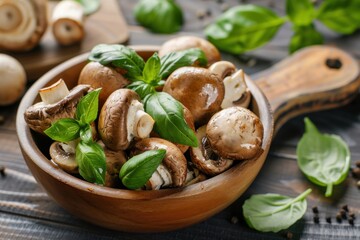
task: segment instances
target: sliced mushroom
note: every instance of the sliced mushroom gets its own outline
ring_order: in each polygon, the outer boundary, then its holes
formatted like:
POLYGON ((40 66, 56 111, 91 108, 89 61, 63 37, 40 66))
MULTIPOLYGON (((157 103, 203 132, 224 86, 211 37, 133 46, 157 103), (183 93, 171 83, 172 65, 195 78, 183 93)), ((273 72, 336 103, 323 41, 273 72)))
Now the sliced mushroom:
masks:
POLYGON ((224 86, 222 82, 216 74, 211 73, 208 69, 196 67, 183 67, 176 70, 170 75, 165 83, 163 90, 171 95, 189 109, 193 116, 196 125, 203 125, 210 119, 212 115, 220 110, 224 95, 224 86))
POLYGON ((206 135, 206 125, 205 125, 197 129, 196 134, 198 141, 199 147, 194 147, 190 148, 190 152, 191 160, 194 165, 198 169, 202 172, 210 176, 214 176, 221 173, 230 168, 233 163, 233 160, 223 158, 216 155, 211 148, 208 142, 206 135))
POLYGON ((186 181, 185 186, 188 186, 196 183, 201 182, 207 179, 206 175, 201 172, 196 168, 191 168, 188 163, 188 167, 186 181))
POLYGON ((187 162, 185 157, 181 151, 172 143, 166 140, 158 138, 147 138, 136 142, 134 146, 132 147, 131 152, 132 155, 136 155, 149 150, 160 149, 166 149, 166 154, 162 162, 147 183, 146 186, 147 189, 159 189, 163 187, 179 187, 184 186, 187 174, 187 162))
POLYGON ((209 68, 210 71, 218 75, 222 80, 224 84, 225 89, 225 93, 223 101, 220 108, 227 108, 233 106, 239 106, 247 108, 250 102, 251 98, 251 94, 246 84, 245 79, 245 75, 243 70, 236 70, 235 65, 230 62, 226 61, 220 61, 211 65, 209 68))
POLYGON ((75 158, 75 151, 78 140, 74 141, 71 141, 67 143, 54 142, 51 144, 49 152, 52 160, 54 162, 62 169, 67 172, 73 174, 77 174, 78 172, 78 165, 75 158))
POLYGON ((47 20, 47 0, 0 0, 0 49, 15 51, 27 51, 33 49, 40 41, 47 28, 48 21, 47 20))
POLYGON ((121 73, 110 67, 101 64, 97 62, 89 62, 82 70, 78 80, 78 84, 88 84, 95 89, 100 88, 102 89, 99 96, 99 110, 101 108, 111 93, 118 89, 126 87, 130 83, 127 79, 123 77, 121 73))
MULTIPOLYGON (((160 57, 172 52, 174 52, 188 49, 193 48, 199 48, 204 51, 205 55, 206 56, 208 61, 208 65, 211 65, 213 63, 221 60, 221 56, 219 51, 218 50, 213 44, 206 40, 202 38, 194 36, 180 36, 182 37, 177 37, 170 40, 164 43, 161 47, 159 51, 159 55, 160 57)), ((197 65, 195 62, 195 66, 197 65)))
POLYGON ((208 139, 211 147, 216 154, 224 158, 239 160, 249 159, 253 158, 262 152, 263 126, 259 118, 252 112, 246 108, 238 107, 231 107, 222 110, 214 115, 207 124, 206 133, 208 139))
POLYGON ((154 125, 154 121, 150 115, 145 112, 143 106, 137 93, 128 89, 118 89, 110 95, 104 104, 101 110, 98 123, 98 130, 102 140, 107 147, 113 150, 123 150, 127 149, 134 138, 140 138, 140 139, 148 137, 154 125))
POLYGON ((57 3, 53 11, 52 18, 52 31, 55 38, 58 43, 65 46, 71 45, 76 43, 81 42, 85 35, 84 24, 84 11, 83 7, 79 2, 71 0, 64 0, 57 3))
POLYGON ((42 101, 31 106, 25 111, 24 116, 25 120, 30 128, 37 132, 42 133, 51 126, 51 124, 62 118, 74 118, 76 111, 76 107, 80 99, 90 91, 90 85, 78 85, 70 91, 68 90, 64 81, 61 79, 49 87, 44 88, 39 91, 42 101))

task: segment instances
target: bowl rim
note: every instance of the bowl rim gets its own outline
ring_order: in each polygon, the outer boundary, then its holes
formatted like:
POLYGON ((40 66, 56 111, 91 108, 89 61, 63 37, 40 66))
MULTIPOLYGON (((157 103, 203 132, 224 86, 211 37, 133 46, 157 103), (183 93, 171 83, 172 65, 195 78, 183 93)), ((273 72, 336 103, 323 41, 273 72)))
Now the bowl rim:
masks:
MULTIPOLYGON (((87 182, 62 170, 46 157, 43 154, 37 146, 32 136, 31 131, 24 119, 24 113, 27 108, 33 104, 38 94, 38 90, 48 83, 49 79, 53 78, 63 70, 86 61, 89 51, 80 55, 74 57, 62 63, 50 70, 32 84, 23 97, 18 107, 16 119, 16 129, 20 146, 22 152, 27 154, 28 158, 36 165, 50 176, 65 184, 82 191, 90 192, 96 195, 120 199, 144 200, 148 199, 165 198, 177 198, 196 195, 208 190, 218 185, 214 183, 221 181, 231 174, 238 174, 241 170, 242 166, 252 160, 246 160, 244 164, 239 164, 216 176, 209 178, 204 181, 180 188, 163 189, 157 190, 138 191, 123 189, 119 189, 106 187, 87 182)), ((272 140, 274 128, 273 114, 269 102, 259 87, 247 77, 247 84, 257 102, 261 101, 261 104, 267 107, 258 111, 264 125, 263 147, 264 151, 258 158, 265 154, 263 162, 254 177, 249 184, 250 185, 258 174, 264 163, 272 140)), ((158 51, 159 46, 151 45, 128 45, 136 51, 158 51)), ((246 186, 245 190, 250 187, 246 186)))

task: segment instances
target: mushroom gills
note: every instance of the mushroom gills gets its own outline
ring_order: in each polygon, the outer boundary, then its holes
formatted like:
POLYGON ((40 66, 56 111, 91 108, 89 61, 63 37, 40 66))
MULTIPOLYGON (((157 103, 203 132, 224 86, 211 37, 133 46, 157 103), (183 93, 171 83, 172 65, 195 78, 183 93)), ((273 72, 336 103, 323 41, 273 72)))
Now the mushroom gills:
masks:
POLYGON ((155 122, 150 115, 145 112, 142 104, 137 100, 132 100, 132 101, 129 108, 127 118, 127 139, 129 142, 135 137, 142 139, 148 137, 149 137, 150 134, 153 128, 153 126, 155 122))
POLYGON ((44 104, 52 104, 57 102, 64 98, 70 93, 63 79, 61 79, 59 80, 53 84, 51 86, 40 89, 39 92, 41 99, 44 104))
POLYGON ((167 168, 162 164, 161 163, 148 181, 146 185, 146 189, 157 190, 158 190, 163 187, 167 187, 172 185, 172 179, 171 174, 167 168))
POLYGON ((69 173, 75 174, 78 173, 78 165, 75 158, 75 153, 76 141, 72 141, 68 143, 65 143, 55 142, 51 144, 49 152, 52 160, 63 170, 69 173))

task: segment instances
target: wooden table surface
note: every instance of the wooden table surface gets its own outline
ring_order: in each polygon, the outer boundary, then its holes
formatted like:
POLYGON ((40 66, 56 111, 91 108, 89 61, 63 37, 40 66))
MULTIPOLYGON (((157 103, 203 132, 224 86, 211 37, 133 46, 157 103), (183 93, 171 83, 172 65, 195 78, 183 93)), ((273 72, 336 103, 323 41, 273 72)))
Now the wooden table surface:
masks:
MULTIPOLYGON (((36 182, 29 171, 23 159, 18 145, 15 124, 16 111, 18 103, 8 107, 0 107, 0 166, 5 167, 5 176, 0 175, 0 239, 160 239, 285 239, 284 233, 262 233, 249 229, 242 218, 241 207, 243 203, 250 195, 270 192, 294 196, 310 187, 314 190, 308 198, 308 208, 304 217, 289 229, 293 235, 293 239, 360 239, 360 190, 356 186, 356 181, 349 175, 344 183, 334 188, 334 195, 330 198, 324 198, 324 188, 318 187, 310 183, 302 174, 296 164, 296 145, 304 130, 303 123, 304 115, 291 120, 283 126, 274 139, 269 155, 263 168, 257 178, 244 195, 222 212, 203 222, 181 230, 165 233, 143 234, 126 233, 107 230, 89 224, 74 217, 62 209, 51 199, 47 195, 36 182), (343 204, 347 204, 356 215, 355 223, 351 226, 346 219, 340 223, 336 222, 335 215, 343 204), (312 206, 318 206, 320 213, 320 222, 314 224, 312 206), (325 217, 331 217, 332 224, 326 222, 325 217), (238 222, 231 222, 237 218, 238 222)), ((124 15, 129 25, 130 37, 128 44, 160 44, 175 35, 190 35, 203 36, 202 29, 209 23, 225 8, 236 4, 240 1, 185 0, 178 1, 185 11, 186 24, 180 33, 172 35, 157 35, 149 33, 137 25, 131 13, 132 8, 136 2, 131 0, 119 0, 124 15), (211 14, 200 19, 196 16, 201 12, 209 9, 211 14)), ((337 109, 307 114, 321 131, 340 135, 350 146, 353 167, 360 158, 360 97, 357 97, 353 102, 346 106, 337 109)), ((273 41, 264 47, 243 56, 233 56, 223 53, 223 58, 232 61, 248 73, 253 74, 270 66, 287 56, 287 44, 292 33, 290 25, 285 25, 273 41)), ((326 35, 326 44, 338 46, 360 60, 360 33, 345 37, 340 37, 318 24, 319 29, 326 35)), ((284 1, 257 0, 250 3, 260 4, 271 7, 280 14, 284 14, 284 1)))

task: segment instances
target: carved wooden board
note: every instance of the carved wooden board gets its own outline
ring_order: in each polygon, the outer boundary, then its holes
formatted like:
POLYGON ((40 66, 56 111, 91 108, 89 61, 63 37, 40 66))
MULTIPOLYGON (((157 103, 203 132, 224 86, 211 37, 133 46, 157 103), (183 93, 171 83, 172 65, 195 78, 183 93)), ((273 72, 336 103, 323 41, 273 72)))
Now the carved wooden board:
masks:
MULTIPOLYGON (((117 0, 103 0, 100 9, 95 13, 89 16, 85 20, 85 29, 86 35, 83 41, 79 44, 71 46, 65 47, 58 44, 52 34, 50 26, 48 28, 39 45, 34 49, 28 52, 22 53, 7 53, 18 59, 23 65, 26 71, 29 80, 33 81, 58 64, 72 57, 91 50, 94 46, 100 43, 122 43, 127 41, 129 36, 127 24, 123 16, 117 0)), ((49 17, 53 7, 58 1, 49 1, 49 17)))

